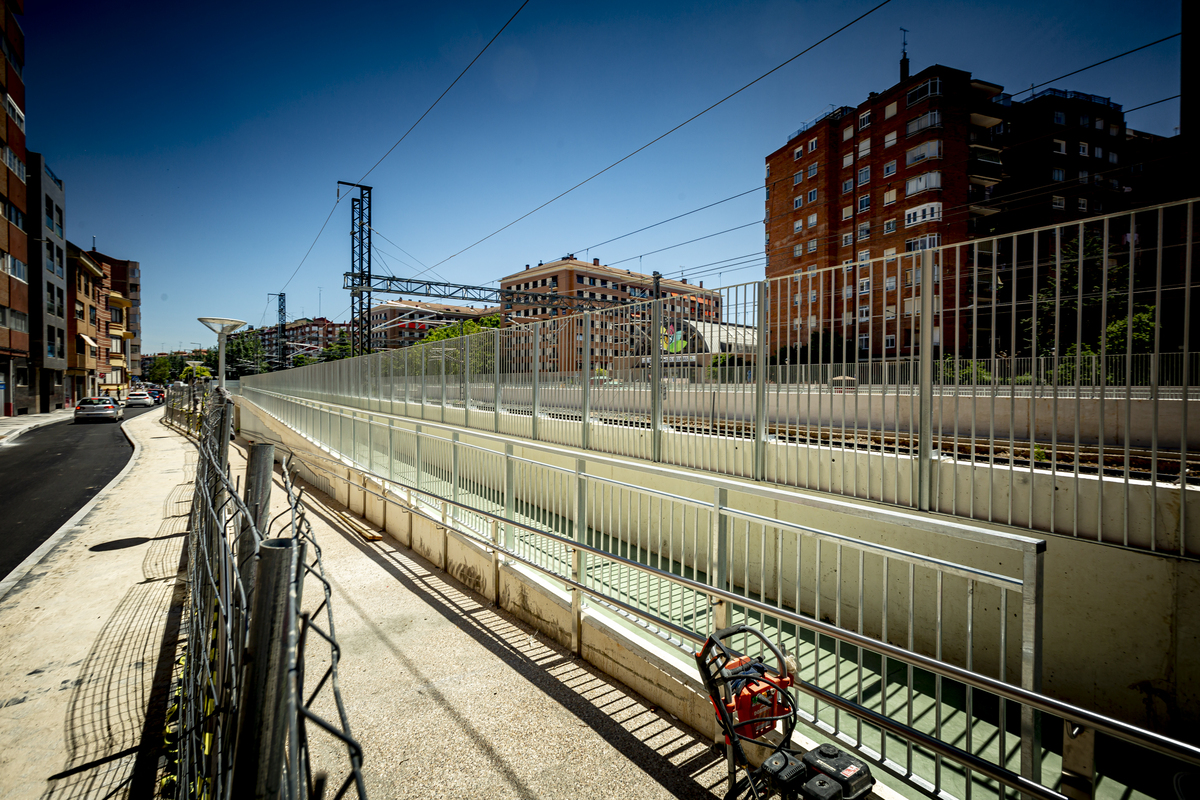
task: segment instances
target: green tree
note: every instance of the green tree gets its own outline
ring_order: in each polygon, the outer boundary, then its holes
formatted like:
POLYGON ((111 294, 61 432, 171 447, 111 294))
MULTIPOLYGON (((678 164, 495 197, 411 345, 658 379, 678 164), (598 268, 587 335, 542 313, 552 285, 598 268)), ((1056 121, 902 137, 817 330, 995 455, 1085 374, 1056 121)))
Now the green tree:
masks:
POLYGON ((166 357, 160 357, 155 359, 151 366, 148 377, 151 382, 161 384, 165 384, 171 380, 171 360, 166 357))
MULTIPOLYGON (((256 331, 246 331, 228 338, 226 344, 226 368, 238 377, 269 372, 270 368, 260 339, 256 331)), ((217 366, 210 367, 215 370, 217 366)))
POLYGON ((293 367, 302 367, 317 363, 317 359, 314 357, 304 353, 298 353, 293 357, 292 364, 293 367))
MULTIPOLYGON (((185 382, 190 382, 193 376, 193 369, 191 365, 186 365, 181 374, 179 379, 185 382)), ((212 373, 207 367, 200 365, 196 370, 195 374, 197 378, 212 378, 212 373)))
POLYGON ((320 352, 319 360, 324 361, 334 361, 344 359, 350 357, 351 349, 347 334, 344 330, 338 333, 337 339, 331 344, 320 352))

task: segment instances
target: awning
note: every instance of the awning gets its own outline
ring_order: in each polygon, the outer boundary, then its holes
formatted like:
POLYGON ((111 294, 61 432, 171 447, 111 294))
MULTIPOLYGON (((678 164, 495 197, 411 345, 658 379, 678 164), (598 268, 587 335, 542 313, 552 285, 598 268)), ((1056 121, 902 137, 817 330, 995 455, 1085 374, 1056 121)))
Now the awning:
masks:
POLYGON ((90 346, 94 347, 98 347, 98 343, 86 334, 80 334, 81 338, 87 342, 90 346))

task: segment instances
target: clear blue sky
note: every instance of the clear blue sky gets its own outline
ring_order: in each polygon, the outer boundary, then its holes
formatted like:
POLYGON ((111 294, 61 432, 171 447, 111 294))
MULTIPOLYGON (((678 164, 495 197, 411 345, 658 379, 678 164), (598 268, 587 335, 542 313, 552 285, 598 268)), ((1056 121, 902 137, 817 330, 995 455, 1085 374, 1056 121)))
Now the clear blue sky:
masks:
MULTIPOLYGON (((272 323, 276 305, 266 295, 286 287, 289 315, 347 317, 349 296, 340 286, 349 262, 349 201, 341 203, 297 276, 287 283, 334 204, 337 180, 358 181, 451 82, 521 3, 296 3, 196 4, 33 0, 25 14, 28 142, 66 183, 68 239, 143 264, 144 350, 216 340, 194 318, 211 315, 272 323)), ((585 4, 533 0, 430 115, 364 182, 374 186, 374 228, 412 255, 377 237, 375 271, 405 276, 441 261, 665 132, 874 6, 877 0, 834 2, 616 2, 585 4)), ((1179 2, 893 2, 725 104, 549 207, 435 270, 444 281, 485 284, 525 266, 571 253, 611 263, 763 218, 762 191, 585 253, 588 246, 763 184, 764 157, 784 144, 789 133, 831 106, 856 104, 897 81, 901 25, 907 29, 914 73, 935 62, 965 70, 1014 92, 1180 30, 1179 2)), ((1056 83, 1056 87, 1100 94, 1132 108, 1179 92, 1179 39, 1056 83)), ((762 224, 643 258, 639 269, 677 275, 680 269, 762 250, 762 224)), ((1178 122, 1178 100, 1130 114, 1129 126, 1170 136, 1178 122)), ((761 278, 762 267, 705 276, 709 286, 761 278)))

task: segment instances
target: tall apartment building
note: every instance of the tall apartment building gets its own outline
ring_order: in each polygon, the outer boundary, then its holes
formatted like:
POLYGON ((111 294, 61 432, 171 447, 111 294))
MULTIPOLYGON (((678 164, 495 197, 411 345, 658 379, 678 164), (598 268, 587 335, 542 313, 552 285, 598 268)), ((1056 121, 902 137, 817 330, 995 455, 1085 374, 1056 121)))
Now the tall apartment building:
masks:
POLYGON ((23 13, 23 0, 5 0, 0 18, 0 51, 3 55, 3 68, 0 72, 5 108, 4 125, 0 127, 0 150, 5 165, 0 170, 0 206, 4 219, 0 224, 0 412, 7 416, 37 412, 38 406, 37 393, 31 390, 31 364, 28 242, 24 220, 26 213, 25 91, 23 81, 25 37, 15 17, 23 13))
POLYGON ((66 244, 64 228, 65 193, 62 181, 51 171, 42 154, 30 151, 27 155, 27 199, 30 210, 25 219, 29 244, 30 310, 31 390, 38 397, 38 412, 43 413, 64 408, 69 398, 64 383, 67 366, 68 286, 66 275, 66 244))
POLYGON ((105 350, 102 366, 98 364, 98 388, 102 393, 106 392, 116 396, 123 396, 130 390, 131 376, 135 367, 140 373, 140 357, 132 357, 130 344, 134 339, 135 334, 128 326, 134 303, 117 286, 116 277, 119 273, 126 277, 124 286, 128 287, 129 264, 136 266, 137 262, 125 262, 107 257, 93 249, 86 252, 87 257, 100 268, 103 274, 103 308, 98 329, 101 338, 97 340, 101 349, 105 350))
MULTIPOLYGON (((771 304, 784 312, 772 314, 769 351, 805 344, 820 330, 855 343, 860 358, 893 357, 915 353, 913 314, 919 314, 920 269, 904 254, 987 235, 1080 218, 1116 208, 1130 179, 1121 153, 1126 130, 1120 108, 1106 98, 1048 89, 1021 103, 1003 92, 1003 87, 939 64, 909 76, 906 57, 901 63, 901 81, 858 105, 840 107, 791 134, 785 146, 766 157, 767 278, 793 277, 775 284, 771 304)), ((944 350, 971 346, 966 316, 949 312, 969 306, 978 290, 967 283, 968 265, 959 265, 957 275, 935 275, 934 345, 944 350)))
POLYGON ((373 306, 370 313, 371 346, 372 350, 391 349, 410 346, 418 342, 435 329, 466 320, 476 320, 482 317, 501 313, 499 307, 481 308, 415 301, 406 301, 401 299, 386 302, 373 306))
MULTIPOLYGON (((315 318, 300 318, 285 324, 285 338, 287 343, 286 356, 289 362, 299 352, 315 357, 323 349, 335 343, 339 335, 344 332, 349 336, 350 328, 349 323, 335 323, 323 317, 315 318)), ((273 325, 256 328, 251 328, 241 333, 258 335, 269 363, 275 358, 278 327, 273 325)))
MULTIPOLYGON (((501 288, 545 294, 555 294, 593 300, 636 301, 652 298, 654 281, 652 276, 602 265, 595 258, 590 264, 569 255, 560 260, 523 269, 500 279, 501 288)), ((658 285, 660 298, 670 299, 669 309, 690 319, 712 323, 721 323, 721 294, 697 284, 663 278, 658 285)), ((619 358, 637 354, 637 341, 644 341, 613 315, 595 314, 591 333, 592 367, 612 368, 619 358)), ((583 369, 582 333, 568 326, 539 347, 543 368, 570 371, 583 369)), ((578 314, 570 309, 514 303, 511 308, 503 308, 506 326, 578 314)), ((533 351, 529 347, 514 351, 517 358, 531 359, 533 351)))
POLYGON ((105 282, 104 269, 77 245, 67 242, 66 276, 68 287, 68 302, 71 307, 68 317, 65 391, 76 403, 79 398, 99 395, 100 375, 108 373, 107 347, 99 345, 103 340, 107 345, 108 307, 108 296, 110 288, 105 282))
POLYGON ((128 358, 128 376, 136 382, 140 381, 142 340, 141 333, 141 287, 140 262, 114 258, 93 250, 89 252, 93 259, 108 264, 112 272, 111 284, 112 290, 129 303, 128 310, 124 315, 124 334, 127 340, 125 353, 128 358))

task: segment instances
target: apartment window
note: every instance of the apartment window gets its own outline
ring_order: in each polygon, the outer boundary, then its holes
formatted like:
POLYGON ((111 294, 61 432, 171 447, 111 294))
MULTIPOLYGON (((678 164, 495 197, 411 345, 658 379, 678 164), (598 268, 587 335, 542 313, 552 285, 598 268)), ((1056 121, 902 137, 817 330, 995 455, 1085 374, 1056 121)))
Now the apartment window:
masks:
POLYGON ((1054 139, 1053 142, 1053 153, 1064 154, 1066 153, 1066 141, 1062 140, 1054 139))
POLYGON ((855 259, 850 258, 848 259, 844 259, 842 263, 846 272, 852 272, 855 267, 855 259))
POLYGON ((803 231, 803 220, 796 220, 793 224, 793 233, 797 233, 803 231))
POLYGON ((896 161, 895 160, 888 162, 884 165, 883 172, 884 178, 889 177, 895 174, 897 170, 896 161))
POLYGON ((897 220, 894 218, 885 220, 883 228, 883 233, 886 234, 894 233, 897 229, 897 220))
POLYGON ((853 233, 846 233, 842 235, 842 241, 841 239, 842 246, 851 246, 853 243, 853 233))
POLYGON ((1052 196, 1052 208, 1057 209, 1065 209, 1065 198, 1061 196, 1052 196))
POLYGON ((1080 126, 1085 127, 1089 126, 1091 122, 1091 119, 1089 115, 1080 115, 1079 122, 1080 126))
POLYGON ((916 103, 928 97, 941 95, 941 81, 940 77, 934 77, 908 91, 907 103, 910 107, 916 103))
POLYGON ((1111 124, 1109 127, 1109 135, 1116 137, 1119 133, 1119 126, 1115 124, 1111 124))
POLYGON ((942 154, 942 140, 931 140, 908 150, 906 154, 906 165, 911 165, 932 158, 941 158, 942 154))
POLYGON ((816 303, 817 299, 817 294, 816 290, 810 290, 809 297, 809 303, 816 303))
POLYGON ((807 244, 807 250, 810 254, 817 250, 818 241, 815 239, 810 239, 807 244))
POLYGON ((848 284, 843 287, 843 295, 844 299, 849 299, 853 297, 853 285, 848 284))
POLYGON ((54 292, 55 286, 51 283, 47 282, 46 287, 46 310, 48 315, 54 315, 54 292))
POLYGON ((891 189, 884 192, 883 202, 885 206, 896 203, 897 190, 891 189))
POLYGON ((1089 145, 1085 142, 1080 142, 1079 145, 1079 155, 1084 156, 1089 156, 1089 145))
POLYGON ((920 251, 933 248, 940 246, 941 234, 927 234, 927 235, 906 240, 905 247, 905 252, 911 252, 920 251))
POLYGON ((1078 210, 1084 212, 1088 211, 1088 200, 1085 198, 1078 198, 1078 210))
POLYGON ((858 210, 860 213, 868 211, 870 206, 870 195, 863 195, 858 198, 858 210))
POLYGON ((911 120, 907 123, 906 130, 907 135, 912 135, 926 129, 934 127, 940 127, 941 124, 940 111, 934 110, 911 120))
POLYGON ((853 150, 844 154, 842 160, 842 168, 848 168, 853 165, 854 157, 853 150))
POLYGON ((845 206, 842 210, 842 220, 848 220, 852 218, 853 212, 853 206, 845 206))
POLYGON ((870 250, 860 250, 858 253, 858 262, 863 263, 868 262, 870 258, 870 250))
POLYGON ((914 281, 914 270, 916 273, 915 280, 919 282, 920 278, 920 268, 908 269, 904 271, 904 286, 912 286, 914 281))
POLYGON ((793 249, 793 253, 794 257, 798 258, 802 256, 803 250, 803 244, 796 244, 793 249))
POLYGON ((850 178, 843 181, 842 188, 842 193, 848 193, 852 191, 854 187, 854 179, 850 178))
POLYGON ((923 204, 910 209, 906 213, 906 227, 921 224, 938 220, 941 216, 942 204, 941 202, 923 204))
POLYGON ((860 130, 867 127, 871 124, 871 112, 867 111, 859 115, 858 123, 858 127, 860 130))
POLYGON ((9 146, 4 145, 3 150, 3 158, 4 162, 14 173, 22 183, 26 182, 26 165, 9 146))
POLYGON ((861 140, 858 144, 858 156, 860 159, 869 156, 870 152, 870 138, 861 140))
POLYGON ((1055 124, 1065 125, 1065 112, 1059 111, 1053 111, 1053 119, 1055 124))
POLYGON ((807 202, 812 203, 817 202, 818 194, 818 190, 813 189, 808 191, 807 198, 807 202))
MULTIPOLYGON (((895 335, 889 334, 884 336, 884 343, 885 349, 895 349, 895 335)), ((894 311, 893 314, 894 317, 894 311)))
POLYGON ((910 196, 920 192, 941 187, 941 173, 937 171, 929 172, 910 178, 906 181, 906 196, 910 196))
POLYGON ((897 102, 892 102, 886 106, 885 111, 885 119, 889 119, 894 116, 897 112, 897 102))
POLYGON ((896 289, 896 276, 892 275, 885 278, 885 291, 892 291, 896 289))
POLYGON ((1108 158, 1109 162, 1114 164, 1118 163, 1118 158, 1116 152, 1110 150, 1108 154, 1108 158))
POLYGON ((83 302, 75 301, 75 318, 80 321, 84 320, 85 311, 83 302))
MULTIPOLYGON (((870 308, 867 306, 860 306, 858 309, 858 320, 862 322, 869 322, 870 318, 870 308)), ((864 335, 860 337, 860 349, 867 349, 867 337, 864 335)))
POLYGON ((857 182, 859 186, 865 185, 870 179, 870 166, 868 165, 859 169, 857 173, 857 182))
POLYGON ((859 279, 859 287, 858 285, 859 294, 870 294, 870 278, 859 279))
POLYGON ((799 160, 803 156, 804 152, 803 146, 795 149, 793 154, 794 160, 799 160))
POLYGON ((17 106, 12 97, 6 94, 6 111, 9 117, 13 119, 19 129, 23 132, 25 131, 25 116, 17 106))
POLYGON ((1095 118, 1095 129, 1103 131, 1104 127, 1104 120, 1101 118, 1095 118))
POLYGON ((846 141, 852 138, 854 131, 854 126, 848 126, 843 129, 843 141, 846 141))
POLYGON ((1096 146, 1094 149, 1093 154, 1095 158, 1102 159, 1104 155, 1103 147, 1096 146))
POLYGON ((863 240, 869 238, 871 226, 869 222, 862 222, 858 224, 857 235, 858 240, 863 240))
MULTIPOLYGON (((24 333, 29 333, 28 315, 14 309, 9 309, 8 314, 8 326, 12 331, 24 333)), ((18 367, 18 374, 17 385, 27 385, 27 380, 22 381, 20 377, 22 368, 18 367)))
POLYGON ((817 216, 815 213, 809 215, 807 223, 809 228, 815 227, 817 224, 817 216))
POLYGON ((818 164, 814 163, 807 166, 807 177, 811 179, 817 175, 818 169, 818 164))
POLYGON ((1078 182, 1082 184, 1087 184, 1089 177, 1089 173, 1085 170, 1080 170, 1078 174, 1078 182))
POLYGON ((1052 180, 1057 181, 1065 181, 1065 171, 1060 168, 1052 169, 1052 180))
POLYGON ((809 139, 808 146, 808 152, 814 152, 817 147, 817 138, 809 139))
POLYGON ((795 210, 801 208, 803 204, 803 195, 793 198, 793 209, 795 210))
POLYGON ((892 131, 884 135, 884 149, 895 145, 898 139, 898 131, 892 131))
POLYGON ((803 179, 803 171, 794 174, 793 179, 793 185, 799 184, 803 179))

